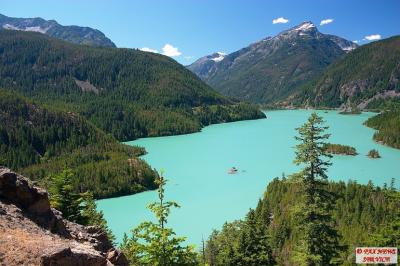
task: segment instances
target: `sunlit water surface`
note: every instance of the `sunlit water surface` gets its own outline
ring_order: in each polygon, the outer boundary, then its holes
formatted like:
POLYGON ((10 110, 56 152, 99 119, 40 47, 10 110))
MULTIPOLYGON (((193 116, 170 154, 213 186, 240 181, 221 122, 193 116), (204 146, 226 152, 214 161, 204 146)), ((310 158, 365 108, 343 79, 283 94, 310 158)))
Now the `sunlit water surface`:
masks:
MULTIPOLYGON (((269 181, 283 173, 288 174, 298 171, 298 167, 293 164, 296 128, 304 123, 312 111, 304 110, 290 110, 286 111, 267 111, 267 119, 213 125, 205 128, 199 133, 177 136, 140 139, 127 144, 144 146, 149 154, 142 157, 154 168, 165 170, 165 176, 169 181, 166 187, 166 197, 179 203, 182 208, 173 210, 168 222, 169 226, 173 227, 177 234, 188 237, 187 242, 199 245, 203 236, 207 238, 213 228, 218 229, 227 221, 243 218, 249 209, 255 207, 258 200, 262 195, 269 181), (228 170, 233 166, 239 169, 237 174, 228 174, 228 170)), ((331 137, 329 142, 354 146, 360 155, 354 156, 335 156, 332 160, 333 165, 329 169, 330 180, 347 180, 352 179, 364 184, 371 180, 377 185, 390 182, 392 176, 400 181, 400 151, 374 142, 372 138, 374 130, 364 126, 362 122, 375 114, 365 113, 358 115, 341 115, 334 111, 318 111, 319 115, 323 116, 330 128, 331 137), (381 155, 381 159, 370 159, 366 155, 370 149, 377 149, 381 155)), ((103 211, 109 225, 119 241, 122 239, 123 234, 140 223, 154 217, 147 208, 147 204, 156 200, 158 195, 154 191, 98 201, 98 208, 103 211)))

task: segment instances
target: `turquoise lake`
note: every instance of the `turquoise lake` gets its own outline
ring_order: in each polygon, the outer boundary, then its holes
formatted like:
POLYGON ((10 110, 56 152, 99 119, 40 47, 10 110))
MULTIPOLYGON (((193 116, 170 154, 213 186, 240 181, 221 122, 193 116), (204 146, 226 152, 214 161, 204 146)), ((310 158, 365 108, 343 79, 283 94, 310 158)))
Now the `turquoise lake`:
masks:
MULTIPOLYGON (((154 168, 165 171, 165 176, 169 181, 166 187, 166 199, 175 201, 181 205, 181 209, 173 209, 167 225, 173 228, 178 235, 187 237, 187 242, 199 246, 202 237, 207 238, 213 228, 220 229, 224 222, 243 218, 249 209, 255 207, 267 185, 274 177, 278 177, 296 172, 299 168, 293 164, 296 128, 304 123, 312 111, 306 110, 290 110, 286 111, 268 111, 266 119, 221 124, 209 126, 198 133, 177 136, 140 139, 127 144, 144 146, 149 154, 142 157, 154 168), (228 170, 233 166, 239 169, 238 174, 228 174, 228 170)), ((374 130, 363 126, 363 122, 375 114, 363 113, 359 115, 341 115, 334 111, 317 111, 326 121, 331 135, 329 142, 354 146, 360 155, 354 156, 334 156, 329 172, 330 180, 355 180, 364 184, 371 180, 377 185, 390 182, 391 177, 400 180, 400 151, 374 142, 372 138, 374 130), (366 156, 367 152, 373 148, 378 150, 382 157, 381 159, 371 159, 366 156)), ((146 208, 147 204, 156 200, 158 195, 154 191, 128 196, 97 201, 98 209, 102 210, 109 225, 119 242, 122 238, 123 234, 143 221, 153 219, 152 213, 146 208)))

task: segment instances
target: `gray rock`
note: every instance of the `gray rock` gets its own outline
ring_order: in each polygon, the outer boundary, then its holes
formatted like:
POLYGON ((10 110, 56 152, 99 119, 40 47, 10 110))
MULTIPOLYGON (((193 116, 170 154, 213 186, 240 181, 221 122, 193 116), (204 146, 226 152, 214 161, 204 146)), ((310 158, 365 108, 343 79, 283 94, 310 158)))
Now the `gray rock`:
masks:
POLYGON ((70 235, 67 231, 64 224, 61 212, 55 210, 50 207, 50 204, 47 191, 41 188, 32 185, 27 178, 19 175, 7 168, 0 168, 0 198, 9 202, 21 208, 22 211, 40 226, 65 237, 70 237, 70 235))
POLYGON ((115 265, 122 266, 128 266, 129 264, 129 262, 125 256, 120 250, 112 248, 107 252, 107 256, 106 256, 108 261, 115 265))
POLYGON ((0 227, 9 228, 6 230, 12 230, 12 228, 21 228, 32 233, 43 232, 38 234, 50 236, 51 242, 46 245, 52 248, 39 255, 35 258, 40 258, 41 265, 74 265, 81 266, 92 265, 96 266, 105 265, 129 265, 128 261, 124 255, 118 250, 114 248, 107 235, 101 228, 94 226, 85 226, 63 219, 62 212, 50 207, 50 204, 47 191, 32 185, 28 179, 13 172, 9 168, 0 167, 0 214, 3 219, 2 223, 0 219, 0 227), (54 245, 54 236, 58 237, 63 244, 54 245), (27 225, 30 223, 35 226, 27 225))
POLYGON ((87 266, 103 266, 107 265, 107 260, 100 255, 92 252, 81 252, 73 250, 69 247, 64 247, 47 251, 41 258, 41 265, 44 266, 87 266))
POLYGON ((0 197, 7 199, 27 210, 32 213, 38 214, 42 214, 46 213, 50 211, 50 205, 47 192, 43 189, 33 186, 29 184, 29 180, 22 176, 18 175, 7 168, 0 168, 0 197))

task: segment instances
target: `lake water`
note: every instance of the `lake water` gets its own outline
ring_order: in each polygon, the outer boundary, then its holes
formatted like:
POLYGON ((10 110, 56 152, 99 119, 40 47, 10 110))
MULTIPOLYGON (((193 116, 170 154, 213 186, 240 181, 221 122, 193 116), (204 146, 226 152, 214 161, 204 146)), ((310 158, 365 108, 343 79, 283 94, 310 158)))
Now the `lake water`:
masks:
MULTIPOLYGON (((177 202, 181 205, 181 209, 174 209, 168 221, 168 226, 173 227, 178 235, 188 237, 187 242, 200 246, 202 237, 207 238, 213 228, 218 229, 227 221, 243 218, 249 209, 255 207, 258 200, 262 195, 269 181, 278 176, 293 173, 299 169, 293 164, 296 128, 304 123, 312 111, 304 110, 290 110, 286 111, 267 111, 267 119, 213 125, 205 128, 200 133, 176 136, 141 139, 127 143, 145 147, 148 154, 142 157, 155 169, 165 169, 165 176, 169 181, 166 187, 166 198, 177 202), (239 169, 237 174, 228 174, 228 170, 233 166, 239 169)), ((358 115, 341 115, 334 111, 318 111, 330 127, 329 131, 332 135, 329 142, 354 146, 360 155, 354 156, 335 156, 332 160, 333 165, 329 169, 330 180, 345 180, 352 179, 364 184, 371 180, 377 185, 390 184, 391 177, 400 180, 400 150, 377 144, 371 139, 375 131, 362 125, 365 120, 375 114, 365 113, 358 115), (374 160, 367 157, 367 152, 373 148, 378 150, 383 158, 374 160)), ((146 208, 147 204, 157 199, 157 192, 152 191, 134 195, 98 201, 98 208, 103 211, 107 222, 120 242, 123 234, 143 221, 153 218, 152 213, 146 208)))

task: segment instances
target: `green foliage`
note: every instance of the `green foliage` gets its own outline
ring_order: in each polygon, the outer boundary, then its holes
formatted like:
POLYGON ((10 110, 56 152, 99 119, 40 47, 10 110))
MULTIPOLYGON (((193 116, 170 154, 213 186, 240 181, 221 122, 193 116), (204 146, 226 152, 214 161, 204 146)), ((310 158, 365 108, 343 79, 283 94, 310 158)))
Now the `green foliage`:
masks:
POLYGON ((83 199, 83 205, 81 213, 82 220, 82 224, 87 225, 94 225, 98 227, 103 231, 107 233, 108 238, 113 244, 115 241, 115 237, 110 229, 107 224, 107 221, 105 220, 103 212, 97 210, 97 206, 92 193, 90 192, 86 192, 81 194, 81 195, 83 199))
POLYGON ((115 238, 110 229, 109 229, 101 211, 97 211, 95 202, 92 193, 88 192, 82 193, 75 193, 72 186, 73 172, 69 169, 65 169, 60 173, 48 177, 49 183, 49 187, 50 203, 52 207, 62 212, 65 219, 84 225, 93 225, 97 226, 107 234, 110 241, 114 242, 115 238))
POLYGON ((113 137, 106 134, 76 114, 50 110, 19 96, 0 90, 0 160, 2 164, 21 172, 48 189, 48 183, 45 179, 46 176, 59 173, 66 167, 74 169, 71 185, 75 194, 89 190, 98 198, 130 194, 157 187, 154 183, 155 173, 145 162, 136 157, 144 153, 144 149, 124 145, 117 142, 113 137))
POLYGON ((214 123, 249 118, 259 118, 266 116, 252 106, 235 107, 238 103, 224 97, 205 84, 189 71, 172 59, 166 56, 129 49, 99 48, 76 45, 53 39, 37 33, 2 30, 0 34, 0 86, 20 93, 39 102, 67 111, 78 113, 98 127, 121 141, 132 140, 141 137, 189 133, 199 131, 203 125, 193 108, 212 105, 223 105, 229 110, 226 117, 213 116, 210 120, 214 123), (245 115, 239 113, 245 109, 245 115), (249 117, 248 113, 254 114, 249 117))
POLYGON ((194 108, 194 114, 199 118, 201 125, 204 126, 221 122, 230 122, 237 121, 245 119, 248 120, 256 118, 262 118, 259 113, 259 109, 255 106, 247 103, 237 103, 239 104, 225 105, 215 105, 203 106, 194 108))
POLYGON ((355 148, 350 146, 338 144, 334 144, 328 143, 324 145, 324 149, 325 148, 327 153, 333 154, 352 155, 354 155, 353 156, 358 154, 355 148))
POLYGON ((301 233, 297 244, 297 248, 292 260, 300 265, 332 265, 338 254, 339 249, 338 236, 337 232, 333 227, 332 214, 328 211, 332 208, 333 202, 333 196, 326 189, 328 176, 326 175, 327 168, 330 164, 326 159, 331 156, 327 153, 325 140, 329 139, 329 134, 324 133, 328 127, 321 125, 325 122, 314 112, 305 124, 301 127, 297 129, 300 136, 295 137, 301 143, 296 146, 296 157, 294 163, 304 165, 303 170, 296 175, 302 191, 302 196, 295 206, 294 215, 296 218, 296 226, 301 233))
POLYGON ((269 241, 269 236, 267 230, 269 223, 262 215, 260 203, 256 210, 250 210, 245 220, 243 221, 236 221, 232 223, 226 223, 222 228, 221 232, 215 231, 211 234, 207 242, 205 254, 206 256, 206 262, 211 266, 240 265, 244 266, 271 265, 275 265, 271 247, 269 241))
MULTIPOLYGON (((390 246, 397 247, 399 250, 400 244, 400 193, 395 190, 394 185, 391 185, 391 188, 389 190, 385 190, 385 195, 387 199, 388 204, 391 204, 394 208, 390 214, 389 213, 389 218, 388 222, 378 229, 376 233, 373 236, 373 242, 378 246, 390 246)), ((395 181, 392 179, 393 183, 395 181)))
POLYGON ((374 159, 379 158, 381 157, 379 153, 376 149, 373 149, 369 151, 367 155, 369 157, 374 159))
POLYGON ((50 202, 51 206, 62 212, 64 217, 69 220, 74 222, 81 223, 83 222, 81 214, 83 210, 82 201, 83 203, 83 198, 81 194, 74 193, 72 183, 73 175, 71 170, 67 169, 56 175, 50 176, 50 185, 48 190, 50 195, 50 202))
POLYGON ((385 106, 384 102, 391 98, 389 97, 383 100, 376 100, 371 101, 375 95, 388 91, 392 91, 390 95, 394 96, 393 92, 400 93, 400 66, 398 63, 400 59, 400 37, 396 36, 384 40, 371 43, 360 47, 350 52, 345 56, 330 65, 317 77, 303 86, 292 98, 291 102, 301 105, 305 104, 320 107, 338 107, 344 104, 349 104, 353 106, 362 103, 369 108, 381 108, 385 106))
MULTIPOLYGON (((329 182, 326 187, 327 191, 335 196, 333 205, 329 211, 332 216, 334 229, 338 231, 339 239, 339 262, 343 265, 353 265, 355 260, 354 249, 359 246, 399 246, 400 206, 400 192, 396 191, 395 187, 382 189, 371 185, 362 185, 350 180, 347 184, 343 182, 329 182)), ((298 226, 297 208, 293 205, 298 202, 304 192, 299 184, 291 179, 282 179, 276 178, 269 183, 263 198, 258 204, 254 215, 260 217, 260 225, 268 227, 265 233, 257 237, 266 237, 272 250, 273 257, 276 261, 274 265, 299 265, 293 262, 293 258, 298 251, 299 242, 304 230, 298 226)), ((209 265, 232 265, 234 251, 237 247, 242 230, 244 221, 237 221, 223 225, 221 231, 214 231, 209 237, 206 247, 206 260, 209 265)))
POLYGON ((400 97, 394 97, 392 98, 385 98, 375 99, 369 102, 367 108, 372 111, 391 110, 400 110, 400 97))
POLYGON ((400 108, 399 110, 386 111, 368 119, 364 124, 379 131, 374 134, 374 140, 390 146, 396 148, 400 149, 400 108))
POLYGON ((166 182, 162 173, 157 180, 159 201, 149 204, 148 208, 153 212, 159 223, 155 223, 147 221, 142 223, 137 227, 132 230, 132 234, 129 239, 126 234, 121 245, 121 249, 128 258, 132 265, 171 266, 183 266, 198 265, 197 256, 192 246, 182 246, 182 242, 185 241, 185 237, 177 237, 173 229, 165 227, 167 223, 167 219, 173 207, 178 208, 179 206, 176 202, 170 201, 164 202, 164 187, 166 182))

